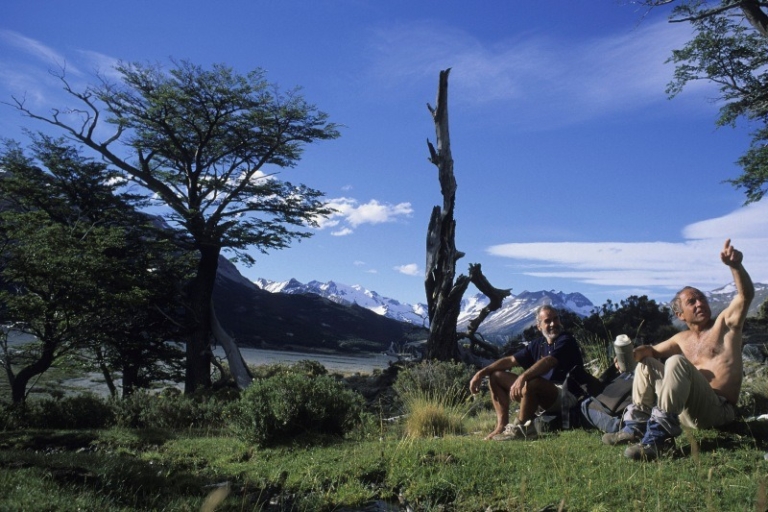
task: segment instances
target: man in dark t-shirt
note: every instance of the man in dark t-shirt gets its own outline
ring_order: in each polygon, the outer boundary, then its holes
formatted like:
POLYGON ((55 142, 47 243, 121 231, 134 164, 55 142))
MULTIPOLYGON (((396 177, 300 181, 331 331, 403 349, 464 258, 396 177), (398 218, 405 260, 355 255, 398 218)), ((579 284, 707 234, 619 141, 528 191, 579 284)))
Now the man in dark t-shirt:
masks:
POLYGON ((469 386, 473 394, 478 392, 483 378, 488 377, 488 382, 497 419, 496 427, 485 439, 502 440, 535 438, 537 434, 532 422, 538 410, 560 413, 562 398, 574 404, 579 390, 578 383, 586 382, 586 374, 580 349, 575 339, 569 334, 564 332, 557 310, 550 305, 543 305, 536 312, 537 327, 544 336, 532 342, 512 356, 502 358, 480 370, 472 377, 469 386), (509 406, 512 401, 520 403, 519 413, 513 422, 509 424, 509 406), (561 391, 562 384, 570 373, 568 389, 561 391), (523 371, 519 374, 507 371, 514 367, 522 367, 523 371))

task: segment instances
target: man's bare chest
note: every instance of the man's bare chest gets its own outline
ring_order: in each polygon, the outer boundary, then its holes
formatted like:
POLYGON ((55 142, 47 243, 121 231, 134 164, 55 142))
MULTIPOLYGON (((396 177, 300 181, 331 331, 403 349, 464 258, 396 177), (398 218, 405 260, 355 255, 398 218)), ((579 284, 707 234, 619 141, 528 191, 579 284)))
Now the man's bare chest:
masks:
POLYGON ((686 358, 695 366, 706 365, 723 357, 725 352, 723 341, 719 336, 714 335, 711 330, 703 335, 698 337, 692 335, 683 348, 683 352, 686 358))

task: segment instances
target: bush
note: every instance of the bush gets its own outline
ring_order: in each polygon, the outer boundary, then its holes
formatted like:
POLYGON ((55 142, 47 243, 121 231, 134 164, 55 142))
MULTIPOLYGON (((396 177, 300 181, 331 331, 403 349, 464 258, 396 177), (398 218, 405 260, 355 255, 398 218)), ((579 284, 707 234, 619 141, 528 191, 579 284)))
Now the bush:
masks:
POLYGON ((276 375, 283 374, 287 372, 304 374, 309 377, 313 377, 328 374, 327 369, 319 362, 312 360, 301 360, 291 365, 287 365, 283 363, 277 363, 266 365, 261 365, 250 368, 251 372, 255 379, 265 379, 276 375))
POLYGON ((7 402, 0 402, 0 430, 18 430, 30 426, 30 408, 26 403, 18 404, 14 404, 7 402))
POLYGON ((418 364, 413 365, 399 372, 393 388, 403 402, 409 395, 441 397, 447 400, 447 404, 458 404, 464 402, 469 396, 469 382, 474 373, 473 369, 463 363, 435 361, 424 361, 418 364))
POLYGON ((222 428, 226 426, 224 412, 227 406, 237 394, 236 390, 203 391, 190 395, 183 395, 176 388, 170 388, 159 394, 151 394, 145 391, 140 391, 112 402, 116 425, 121 427, 136 428, 156 428, 171 429, 194 428, 222 428))
POLYGON ((34 427, 41 428, 64 429, 91 429, 104 428, 110 425, 113 419, 113 411, 109 404, 103 399, 96 395, 89 393, 85 393, 58 399, 46 399, 36 403, 30 407, 29 424, 34 427))
POLYGON ((364 405, 362 396, 345 387, 342 383, 327 375, 308 375, 301 366, 295 369, 286 369, 267 378, 255 380, 241 395, 240 399, 228 408, 227 415, 235 432, 245 439, 262 446, 287 441, 307 433, 338 435, 344 435, 361 423, 364 405))

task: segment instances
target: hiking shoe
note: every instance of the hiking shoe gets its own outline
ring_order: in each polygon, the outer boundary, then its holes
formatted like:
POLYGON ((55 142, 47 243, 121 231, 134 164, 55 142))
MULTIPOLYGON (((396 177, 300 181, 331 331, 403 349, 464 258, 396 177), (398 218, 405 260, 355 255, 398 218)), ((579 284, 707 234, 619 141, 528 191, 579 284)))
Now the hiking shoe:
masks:
POLYGON ((624 453, 624 456, 633 460, 652 461, 657 459, 659 454, 655 444, 646 444, 638 443, 627 448, 624 453))
POLYGON ((627 448, 624 453, 624 456, 632 460, 651 461, 658 459, 659 456, 670 451, 674 448, 674 439, 670 438, 659 444, 652 443, 648 444, 638 443, 627 448))
POLYGON ((529 421, 524 424, 519 423, 519 422, 516 418, 515 421, 506 425, 503 432, 492 437, 492 439, 496 441, 521 440, 532 440, 538 437, 533 421, 529 421))
POLYGON ((674 446, 674 439, 675 435, 679 435, 681 431, 677 414, 666 413, 655 407, 650 418, 647 423, 647 427, 641 442, 626 449, 624 453, 625 457, 635 460, 651 461, 659 457, 660 452, 665 451, 674 446))
POLYGON ((637 431, 633 430, 631 431, 621 430, 614 433, 607 433, 602 436, 602 440, 603 444, 612 446, 637 442, 641 440, 642 436, 637 431))

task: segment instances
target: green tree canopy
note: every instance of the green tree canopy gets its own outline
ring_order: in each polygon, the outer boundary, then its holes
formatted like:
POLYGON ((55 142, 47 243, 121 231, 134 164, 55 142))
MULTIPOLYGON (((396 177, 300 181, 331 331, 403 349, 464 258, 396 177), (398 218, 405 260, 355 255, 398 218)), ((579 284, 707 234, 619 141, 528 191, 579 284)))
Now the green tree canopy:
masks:
POLYGON ((15 99, 17 108, 24 114, 64 130, 67 136, 95 151, 132 181, 139 184, 166 208, 166 219, 184 233, 189 246, 199 254, 197 270, 189 289, 190 315, 188 321, 186 391, 210 384, 210 338, 212 323, 212 294, 221 249, 231 250, 248 265, 254 260, 245 250, 252 247, 263 252, 287 247, 291 241, 309 236, 308 226, 316 225, 317 218, 330 213, 321 200, 321 191, 277 179, 277 171, 297 165, 305 144, 338 137, 338 129, 327 116, 305 101, 296 89, 282 94, 277 87, 268 83, 261 69, 242 75, 223 65, 214 65, 210 71, 182 60, 167 71, 156 65, 120 64, 117 68, 122 80, 116 84, 105 80, 81 92, 74 91, 62 75, 63 87, 81 104, 76 108, 43 115, 30 111, 22 99, 15 99), (102 137, 104 121, 114 128, 110 135, 102 137))
POLYGON ((609 300, 600 307, 593 310, 592 314, 582 321, 582 328, 601 338, 611 341, 620 334, 625 334, 634 340, 636 344, 653 343, 665 340, 677 332, 672 323, 671 311, 666 307, 660 305, 653 300, 644 295, 642 296, 631 296, 622 300, 618 304, 609 300))
POLYGON ((714 83, 719 88, 721 105, 717 126, 734 125, 740 120, 747 120, 755 126, 750 146, 737 160, 743 171, 741 175, 727 181, 745 192, 748 203, 761 200, 767 191, 768 175, 768 66, 768 4, 757 0, 724 0, 716 1, 694 0, 648 0, 638 2, 653 8, 669 4, 674 5, 670 21, 690 23, 694 30, 694 37, 682 48, 674 51, 670 59, 676 66, 674 77, 666 90, 672 98, 680 93, 688 83, 702 80, 714 83))
MULTIPOLYGON (((175 360, 165 341, 173 324, 167 320, 178 301, 178 289, 174 297, 173 285, 183 277, 184 266, 176 248, 158 238, 157 230, 147 224, 147 217, 134 211, 132 196, 116 193, 121 180, 103 164, 82 157, 78 151, 60 141, 40 136, 32 147, 33 157, 28 157, 17 144, 8 143, 0 156, 0 199, 2 206, 0 213, 0 275, 3 285, 0 298, 4 321, 12 322, 37 338, 36 349, 28 358, 12 360, 8 351, 4 352, 3 365, 11 385, 12 399, 15 403, 23 401, 31 379, 47 370, 58 358, 95 349, 99 354, 120 353, 119 364, 110 366, 123 372, 125 389, 133 389, 142 374, 159 362, 165 367, 175 360), (129 350, 140 345, 140 352, 129 350)), ((102 368, 108 370, 107 360, 102 358, 102 368)))

